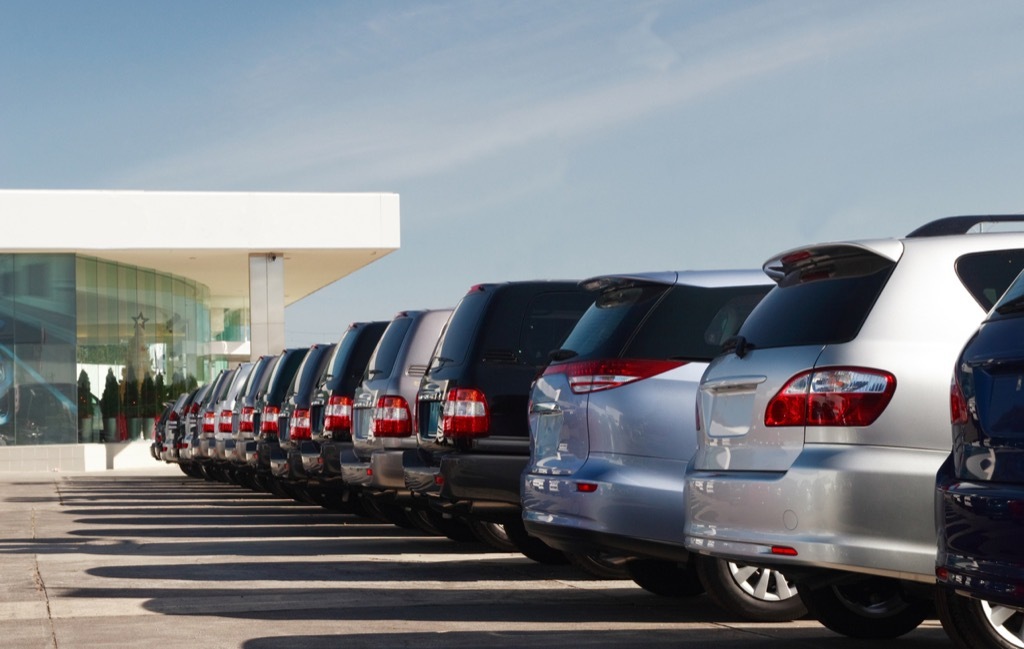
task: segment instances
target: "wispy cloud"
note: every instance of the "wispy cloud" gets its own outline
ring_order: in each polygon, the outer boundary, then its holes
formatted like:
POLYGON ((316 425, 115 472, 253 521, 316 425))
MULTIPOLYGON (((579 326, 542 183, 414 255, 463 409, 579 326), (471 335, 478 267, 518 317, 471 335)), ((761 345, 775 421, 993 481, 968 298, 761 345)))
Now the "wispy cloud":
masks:
MULTIPOLYGON (((755 5, 728 18, 729 33, 715 33, 716 20, 661 27, 663 16, 648 6, 586 49, 567 53, 547 39, 515 30, 498 33, 482 53, 480 40, 452 44, 410 62, 394 62, 375 79, 353 80, 354 89, 381 94, 371 99, 345 96, 344 90, 323 95, 333 100, 322 106, 287 102, 274 79, 287 79, 288 59, 276 54, 274 63, 257 62, 262 90, 278 100, 264 123, 270 125, 203 145, 192 143, 182 153, 140 165, 118 179, 125 186, 194 187, 213 177, 219 187, 336 187, 339 177, 348 188, 385 189, 396 182, 446 173, 545 140, 571 141, 642 119, 653 112, 682 107, 812 62, 899 39, 938 20, 930 7, 878 5, 840 20, 818 21, 803 15, 804 5, 755 5), (468 96, 461 77, 485 77, 488 71, 474 67, 474 55, 484 64, 521 56, 526 63, 510 62, 499 70, 527 76, 527 66, 571 55, 573 64, 553 63, 550 75, 539 69, 533 85, 502 84, 502 78, 475 87, 494 90, 494 95, 468 96), (791 25, 762 32, 758 25, 800 18, 791 25), (534 43, 552 49, 547 52, 529 50, 534 43), (594 68, 586 68, 586 57, 593 57, 594 68), (690 45, 696 41, 704 47, 695 51, 690 45)), ((297 50, 304 61, 299 69, 311 77, 302 83, 332 84, 338 71, 330 60, 313 66, 308 45, 297 50)), ((371 31, 399 40, 396 24, 414 24, 394 17, 391 23, 377 17, 371 31)), ((430 24, 442 24, 445 16, 434 14, 430 24)), ((311 47, 314 53, 331 48, 311 47)))

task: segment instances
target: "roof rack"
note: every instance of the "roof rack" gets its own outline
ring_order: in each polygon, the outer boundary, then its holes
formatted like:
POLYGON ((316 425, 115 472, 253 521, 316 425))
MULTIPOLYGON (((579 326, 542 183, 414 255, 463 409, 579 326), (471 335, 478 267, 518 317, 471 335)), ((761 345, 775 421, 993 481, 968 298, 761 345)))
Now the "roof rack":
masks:
POLYGON ((1024 214, 1004 214, 1002 215, 972 215, 945 217, 930 222, 916 229, 906 236, 910 238, 965 234, 972 228, 983 223, 1006 223, 1017 222, 1024 223, 1024 214))

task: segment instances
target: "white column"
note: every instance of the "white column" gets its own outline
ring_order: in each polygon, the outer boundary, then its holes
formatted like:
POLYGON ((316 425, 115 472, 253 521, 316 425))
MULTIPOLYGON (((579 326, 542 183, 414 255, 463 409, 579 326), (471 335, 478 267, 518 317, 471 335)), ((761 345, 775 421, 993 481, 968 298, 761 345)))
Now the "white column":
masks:
POLYGON ((279 354, 284 348, 285 343, 284 326, 284 262, 283 255, 271 253, 263 253, 249 255, 250 328, 251 336, 251 360, 265 354, 279 354))

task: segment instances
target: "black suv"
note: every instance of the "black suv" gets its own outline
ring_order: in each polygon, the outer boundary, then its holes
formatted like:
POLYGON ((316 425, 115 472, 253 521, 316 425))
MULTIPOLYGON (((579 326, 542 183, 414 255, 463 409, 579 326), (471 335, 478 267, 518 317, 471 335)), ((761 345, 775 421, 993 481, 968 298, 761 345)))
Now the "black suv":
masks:
POLYGON ((336 474, 326 475, 323 470, 322 450, 326 447, 334 450, 333 457, 340 457, 339 444, 351 442, 352 409, 354 393, 362 378, 371 355, 389 322, 385 321, 352 323, 335 346, 326 366, 326 370, 309 401, 310 438, 299 441, 288 453, 289 472, 292 479, 301 485, 307 497, 326 507, 340 507, 344 491, 340 486, 340 467, 336 474))
MULTIPOLYGON (((528 400, 531 384, 549 363, 549 354, 557 349, 593 300, 593 295, 574 281, 520 281, 473 286, 460 301, 437 345, 417 395, 417 449, 400 455, 404 481, 413 501, 443 515, 463 519, 487 541, 494 541, 491 524, 502 524, 513 541, 526 538, 521 517, 519 478, 529 458, 528 400)), ((383 471, 386 461, 395 462, 394 456, 374 458, 374 471, 383 471)))
MULTIPOLYGON (((312 436, 312 428, 310 416, 310 402, 314 391, 326 372, 328 361, 334 349, 334 344, 314 344, 309 349, 301 364, 295 373, 280 407, 278 418, 278 448, 272 450, 270 459, 272 474, 279 482, 290 485, 296 484, 295 477, 291 475, 288 457, 290 452, 297 449, 300 442, 310 440, 312 436)), ((298 494, 292 489, 284 489, 292 496, 298 498, 298 494)))
POLYGON ((265 390, 258 394, 254 405, 253 424, 258 433, 256 441, 256 450, 251 463, 254 473, 254 481, 259 488, 269 491, 273 491, 274 482, 271 475, 270 460, 273 450, 279 447, 280 409, 292 380, 300 365, 308 352, 308 348, 290 348, 283 351, 269 378, 265 390))

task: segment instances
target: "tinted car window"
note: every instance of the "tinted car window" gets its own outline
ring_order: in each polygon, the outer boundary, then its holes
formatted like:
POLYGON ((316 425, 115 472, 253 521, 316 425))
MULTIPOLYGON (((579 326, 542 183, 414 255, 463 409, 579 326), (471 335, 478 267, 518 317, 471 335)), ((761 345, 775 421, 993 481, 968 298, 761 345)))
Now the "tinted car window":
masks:
POLYGON ((431 366, 436 366, 442 358, 444 363, 460 364, 464 361, 470 342, 475 339, 473 335, 480 323, 490 297, 491 293, 479 291, 471 291, 462 298, 450 317, 436 346, 434 355, 431 361, 431 366))
POLYGON ((998 250, 969 254, 958 259, 956 265, 957 274, 963 284, 983 309, 987 311, 991 309, 1002 293, 1002 288, 1008 285, 1024 266, 1024 250, 998 250))
POLYGON ((678 285, 651 284, 612 289, 601 293, 573 330, 561 347, 577 352, 575 359, 624 357, 642 359, 662 359, 709 360, 718 354, 724 339, 735 334, 740 325, 771 286, 713 288, 678 285))
POLYGON ((771 287, 767 285, 746 287, 712 288, 678 285, 671 288, 662 300, 658 302, 623 352, 623 356, 630 358, 655 359, 670 358, 694 361, 708 361, 720 353, 722 341, 736 333, 741 324, 771 287))
POLYGON ((617 357, 629 337, 652 307, 668 290, 670 286, 658 284, 625 287, 605 291, 598 295, 593 305, 586 311, 562 345, 562 349, 576 352, 578 359, 601 357, 617 357))
POLYGON ((357 328, 348 329, 336 346, 335 350, 329 362, 329 366, 324 387, 331 391, 338 391, 348 394, 353 392, 361 379, 370 357, 388 323, 384 322, 371 322, 357 328))
POLYGON ((759 348, 843 343, 852 340, 859 331, 891 273, 892 265, 869 273, 850 276, 817 276, 811 273, 803 273, 803 277, 789 278, 769 293, 753 311, 738 332, 752 345, 759 348))
POLYGON ((368 377, 372 379, 386 378, 390 376, 393 369, 403 342, 413 319, 408 317, 403 317, 394 319, 386 330, 370 360, 367 370, 368 377))
POLYGON ((1007 317, 1018 317, 1024 314, 1024 273, 1021 273, 1013 283, 1007 289, 1004 295, 1000 298, 993 311, 989 316, 989 320, 998 320, 1007 317))
POLYGON ((528 364, 539 367, 548 365, 551 351, 558 349, 580 319, 581 313, 588 309, 592 299, 589 293, 548 292, 537 295, 530 303, 525 313, 518 348, 520 359, 528 364))
POLYGON ((291 395, 309 395, 318 380, 323 369, 324 355, 331 351, 331 347, 326 345, 315 345, 310 347, 294 376, 289 391, 291 395))

